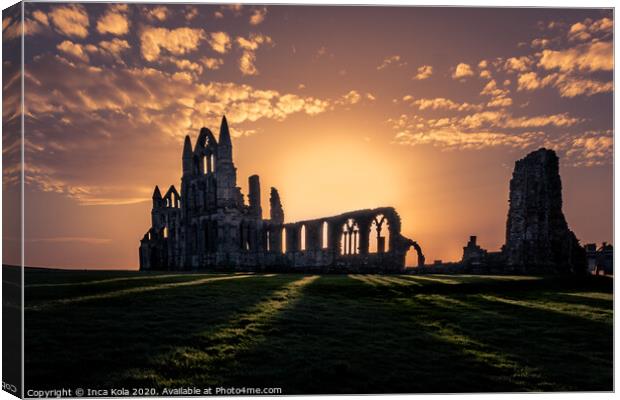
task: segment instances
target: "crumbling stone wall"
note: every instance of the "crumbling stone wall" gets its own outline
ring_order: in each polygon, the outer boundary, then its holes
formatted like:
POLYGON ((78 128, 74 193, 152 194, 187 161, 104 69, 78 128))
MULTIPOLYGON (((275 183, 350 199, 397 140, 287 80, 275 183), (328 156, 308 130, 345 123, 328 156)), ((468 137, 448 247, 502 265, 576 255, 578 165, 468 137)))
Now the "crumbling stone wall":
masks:
POLYGON ((503 254, 508 268, 518 272, 584 272, 586 267, 585 253, 574 233, 570 230, 562 211, 562 187, 559 172, 559 160, 554 151, 542 148, 516 162, 510 185, 509 209, 506 230, 506 242, 503 248, 503 254))
POLYGON ((284 224, 283 228, 286 235, 286 250, 285 254, 287 262, 294 269, 300 269, 310 271, 343 272, 352 272, 361 273, 368 272, 395 273, 404 271, 406 253, 415 243, 401 234, 401 219, 393 207, 384 207, 379 208, 353 211, 330 217, 284 224), (373 223, 377 224, 383 220, 381 232, 375 237, 371 237, 373 223), (347 232, 348 225, 356 227, 352 239, 347 232), (377 245, 375 250, 371 252, 370 245, 371 241, 376 241, 377 245), (302 248, 302 231, 305 235, 305 248, 302 248), (390 242, 381 245, 388 235, 390 242), (327 237, 322 236, 327 232, 327 237))

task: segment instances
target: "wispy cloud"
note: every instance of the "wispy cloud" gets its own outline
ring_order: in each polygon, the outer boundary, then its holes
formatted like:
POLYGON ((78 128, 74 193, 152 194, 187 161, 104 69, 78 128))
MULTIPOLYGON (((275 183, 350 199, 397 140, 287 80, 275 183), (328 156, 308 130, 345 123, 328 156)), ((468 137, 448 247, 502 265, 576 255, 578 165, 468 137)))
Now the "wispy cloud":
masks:
POLYGON ((377 70, 381 70, 387 68, 388 66, 392 66, 401 67, 407 65, 407 62, 401 60, 401 56, 399 55, 394 55, 384 59, 378 67, 377 65, 377 70))
POLYGON ((430 77, 433 73, 433 67, 429 65, 423 65, 417 69, 417 73, 416 74, 413 78, 415 80, 424 80, 430 78, 430 77))
POLYGON ((264 20, 266 16, 267 12, 267 8, 265 7, 260 7, 262 8, 257 8, 253 10, 251 15, 249 21, 251 25, 257 25, 261 24, 264 20))
POLYGON ((239 63, 239 68, 243 75, 255 75, 259 73, 255 65, 256 57, 256 52, 259 47, 265 44, 273 44, 271 37, 260 34, 250 34, 249 38, 237 37, 236 42, 238 46, 242 49, 242 54, 239 63))

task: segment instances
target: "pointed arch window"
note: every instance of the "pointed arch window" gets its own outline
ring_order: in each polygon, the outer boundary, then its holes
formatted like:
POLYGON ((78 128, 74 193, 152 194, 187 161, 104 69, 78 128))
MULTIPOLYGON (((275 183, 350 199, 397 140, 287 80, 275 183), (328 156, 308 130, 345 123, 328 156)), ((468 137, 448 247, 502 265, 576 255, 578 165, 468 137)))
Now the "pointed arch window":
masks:
POLYGON ((343 255, 350 255, 359 254, 359 225, 354 219, 350 218, 343 224, 341 238, 341 249, 340 253, 343 255))
POLYGON ((385 216, 380 214, 374 218, 370 228, 369 243, 369 253, 383 253, 389 251, 390 231, 389 222, 385 216))

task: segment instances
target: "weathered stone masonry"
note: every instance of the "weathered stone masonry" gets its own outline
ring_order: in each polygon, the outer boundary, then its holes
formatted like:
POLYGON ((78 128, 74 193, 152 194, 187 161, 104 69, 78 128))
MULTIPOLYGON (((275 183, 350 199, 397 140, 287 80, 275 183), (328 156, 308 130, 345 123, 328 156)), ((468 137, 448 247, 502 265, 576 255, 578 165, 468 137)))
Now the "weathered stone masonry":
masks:
POLYGON ((263 219, 259 176, 255 175, 249 177, 248 205, 236 182, 236 170, 232 157, 232 144, 225 116, 220 127, 219 142, 208 128, 202 128, 193 150, 189 136, 185 138, 182 161, 181 195, 172 185, 163 196, 157 186, 153 194, 152 225, 141 241, 139 252, 141 270, 195 270, 209 268, 232 270, 296 270, 330 272, 401 272, 405 265, 406 252, 413 246, 418 255, 418 264, 424 264, 424 257, 417 243, 401 235, 401 222, 398 213, 391 207, 354 211, 335 216, 291 223, 284 223, 284 212, 278 191, 271 187, 269 219, 263 219))

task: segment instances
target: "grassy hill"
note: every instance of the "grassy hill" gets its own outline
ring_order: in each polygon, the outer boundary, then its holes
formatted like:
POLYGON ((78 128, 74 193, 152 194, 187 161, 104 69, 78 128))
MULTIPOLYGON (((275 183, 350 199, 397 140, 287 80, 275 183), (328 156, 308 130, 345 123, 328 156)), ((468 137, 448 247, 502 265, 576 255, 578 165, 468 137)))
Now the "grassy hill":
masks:
POLYGON ((254 274, 209 274, 49 271, 35 270, 26 272, 26 389, 69 387, 108 388, 153 387, 160 390, 182 386, 199 387, 280 387, 283 394, 314 393, 353 393, 612 390, 613 345, 613 322, 612 279, 607 277, 568 278, 556 277, 468 276, 422 276, 254 274))

